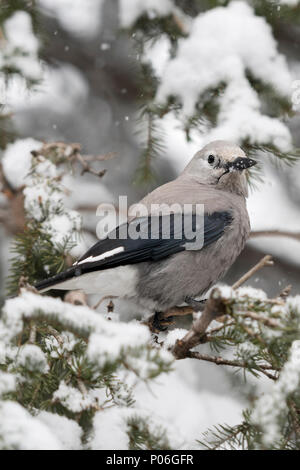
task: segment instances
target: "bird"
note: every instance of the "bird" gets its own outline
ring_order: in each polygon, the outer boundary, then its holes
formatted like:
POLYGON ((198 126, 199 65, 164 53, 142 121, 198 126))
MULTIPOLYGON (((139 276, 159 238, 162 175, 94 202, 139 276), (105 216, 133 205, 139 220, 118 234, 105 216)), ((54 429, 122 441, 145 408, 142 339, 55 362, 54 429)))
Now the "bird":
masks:
POLYGON ((184 304, 195 306, 200 305, 201 299, 214 284, 221 280, 243 249, 250 233, 250 223, 246 205, 248 193, 247 170, 258 162, 249 158, 237 144, 224 140, 217 140, 208 144, 198 151, 177 178, 155 189, 144 197, 139 204, 146 208, 148 214, 130 218, 92 246, 86 253, 67 270, 47 279, 39 281, 35 286, 38 291, 45 292, 50 289, 81 290, 88 294, 96 293, 106 297, 114 297, 130 299, 143 308, 158 315, 174 307, 184 304), (187 233, 183 230, 184 223, 178 224, 186 215, 182 209, 187 206, 192 223, 187 233), (157 212, 161 204, 165 208, 176 206, 175 213, 157 212), (202 219, 198 217, 194 207, 198 205, 203 208, 202 219), (169 225, 167 237, 163 227, 166 219, 169 225), (197 230, 203 234, 197 247, 197 230), (141 236, 137 237, 129 236, 138 229, 141 236))

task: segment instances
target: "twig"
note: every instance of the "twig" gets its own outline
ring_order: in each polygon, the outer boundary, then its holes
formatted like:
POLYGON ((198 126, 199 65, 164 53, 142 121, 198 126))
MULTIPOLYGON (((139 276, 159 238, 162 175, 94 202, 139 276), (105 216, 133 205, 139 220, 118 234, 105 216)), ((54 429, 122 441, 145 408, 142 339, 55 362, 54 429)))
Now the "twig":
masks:
POLYGON ((266 326, 273 327, 275 328, 280 326, 280 324, 275 320, 271 318, 264 317, 254 312, 246 311, 248 312, 243 313, 243 316, 247 317, 260 322, 266 325, 266 326))
POLYGON ((236 282, 231 286, 234 290, 241 286, 244 283, 251 277, 260 269, 266 266, 272 266, 274 263, 271 256, 269 255, 264 256, 259 262, 246 273, 236 282))
POLYGON ((84 155, 84 159, 85 161, 89 161, 93 162, 94 161, 106 161, 111 159, 115 157, 116 155, 116 153, 112 152, 107 152, 109 153, 93 156, 95 155, 84 155))
POLYGON ((77 378, 77 381, 78 387, 83 396, 87 395, 87 393, 88 393, 84 383, 80 378, 77 378))
POLYGON ((263 230, 261 231, 254 231, 250 233, 250 238, 265 237, 286 237, 294 239, 300 241, 300 232, 294 232, 278 230, 263 230))
POLYGON ((201 315, 193 324, 190 330, 181 340, 177 340, 175 345, 173 349, 173 353, 177 359, 182 359, 186 357, 190 349, 191 349, 199 344, 204 340, 207 327, 208 327, 212 320, 221 315, 225 313, 219 289, 213 289, 209 298, 206 302, 205 307, 201 315))
POLYGON ((94 175, 100 177, 100 178, 104 176, 107 170, 106 169, 98 171, 93 169, 89 164, 79 152, 75 152, 74 155, 78 162, 82 165, 82 169, 81 174, 82 175, 85 173, 89 173, 94 175))
MULTIPOLYGON (((189 351, 187 355, 187 357, 207 361, 213 363, 217 365, 224 365, 241 368, 247 368, 247 364, 243 362, 235 360, 230 360, 217 356, 211 356, 206 354, 202 354, 196 351, 189 351)), ((275 369, 271 366, 266 364, 261 364, 263 365, 258 365, 256 370, 266 375, 273 380, 277 380, 277 378, 273 375, 266 371, 275 369)))
POLYGON ((34 344, 36 340, 36 333, 37 331, 36 326, 35 324, 31 324, 30 329, 29 338, 28 342, 31 344, 34 344))
POLYGON ((60 346, 62 346, 64 341, 63 340, 58 331, 50 325, 47 326, 47 331, 56 339, 60 346))
POLYGON ((45 143, 42 148, 38 151, 33 151, 31 152, 34 157, 38 157, 40 155, 46 157, 50 155, 54 152, 59 160, 63 162, 69 161, 72 164, 76 160, 82 166, 82 170, 81 174, 88 173, 92 174, 98 177, 103 177, 106 172, 106 169, 98 171, 94 169, 90 166, 89 162, 101 161, 105 161, 116 155, 112 152, 105 154, 93 156, 91 155, 81 155, 81 144, 75 143, 67 144, 63 142, 52 142, 50 143, 45 143))
MULTIPOLYGON (((217 332, 218 332, 226 327, 231 326, 232 326, 236 323, 234 321, 226 322, 225 321, 221 323, 223 324, 219 326, 208 330, 207 333, 209 333, 211 335, 217 332)), ((219 317, 218 320, 216 321, 219 321, 219 317)))
POLYGON ((184 316, 195 313, 195 310, 190 306, 183 306, 181 307, 173 307, 165 312, 164 314, 164 318, 167 318, 175 316, 184 316))
POLYGON ((182 20, 175 11, 172 15, 174 21, 179 29, 183 35, 187 35, 188 32, 187 29, 182 20))
POLYGON ((292 285, 289 285, 287 286, 283 289, 281 291, 278 296, 279 297, 285 299, 288 297, 292 289, 292 285))
POLYGON ((117 296, 113 296, 109 295, 111 296, 105 296, 101 297, 99 301, 91 308, 95 310, 101 305, 101 303, 105 300, 112 299, 116 299, 119 297, 117 296))

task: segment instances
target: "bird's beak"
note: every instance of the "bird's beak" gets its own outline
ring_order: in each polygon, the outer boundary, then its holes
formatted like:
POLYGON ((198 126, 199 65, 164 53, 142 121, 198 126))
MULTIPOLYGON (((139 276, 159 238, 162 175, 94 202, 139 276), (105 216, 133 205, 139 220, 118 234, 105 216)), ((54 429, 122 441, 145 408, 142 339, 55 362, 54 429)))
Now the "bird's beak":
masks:
POLYGON ((240 172, 253 166, 257 164, 257 161, 254 160, 246 157, 237 157, 234 161, 230 162, 228 162, 225 164, 221 166, 221 167, 225 169, 225 170, 218 179, 218 183, 222 177, 224 175, 234 171, 240 171, 240 172))
POLYGON ((242 171, 251 167, 257 164, 257 161, 254 160, 246 157, 239 157, 234 160, 234 161, 226 163, 225 168, 227 170, 230 172, 235 170, 236 171, 242 171))

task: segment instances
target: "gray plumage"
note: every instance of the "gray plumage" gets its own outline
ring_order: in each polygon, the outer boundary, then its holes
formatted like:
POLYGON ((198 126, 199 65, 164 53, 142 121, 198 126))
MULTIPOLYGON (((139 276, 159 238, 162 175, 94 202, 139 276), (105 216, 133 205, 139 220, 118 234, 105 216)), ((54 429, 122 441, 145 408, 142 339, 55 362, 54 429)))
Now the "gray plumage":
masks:
POLYGON ((222 278, 242 250, 249 235, 250 225, 245 199, 248 193, 245 170, 257 162, 247 158, 239 147, 226 141, 215 141, 206 146, 196 154, 180 176, 175 180, 156 189, 140 201, 151 211, 152 204, 204 204, 207 223, 219 232, 214 234, 210 228, 203 248, 198 251, 184 249, 184 242, 175 242, 151 241, 140 244, 131 242, 123 245, 121 240, 114 244, 107 241, 100 241, 83 256, 76 265, 66 272, 37 284, 38 289, 44 291, 50 288, 61 289, 81 289, 89 293, 96 293, 133 299, 144 307, 154 311, 162 311, 185 302, 187 298, 201 297, 212 285, 222 278))

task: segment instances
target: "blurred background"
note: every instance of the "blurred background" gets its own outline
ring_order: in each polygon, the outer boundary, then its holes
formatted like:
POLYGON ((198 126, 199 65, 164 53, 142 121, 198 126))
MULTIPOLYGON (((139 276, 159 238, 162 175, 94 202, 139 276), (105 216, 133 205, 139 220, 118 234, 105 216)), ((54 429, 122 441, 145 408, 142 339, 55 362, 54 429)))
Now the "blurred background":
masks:
MULTIPOLYGON (((260 161, 259 173, 252 175, 248 205, 253 231, 272 231, 270 236, 258 234, 251 240, 224 280, 231 285, 265 254, 272 254, 276 264, 259 272, 248 283, 274 296, 291 283, 293 294, 300 294, 300 169, 297 158, 299 142, 300 104, 297 100, 300 76, 300 6, 297 0, 260 1, 114 0, 68 0, 0 1, 1 45, 3 53, 0 57, 1 85, 1 144, 3 162, 16 141, 21 140, 29 152, 28 138, 41 142, 55 142, 80 143, 83 154, 92 155, 114 154, 112 158, 100 163, 99 168, 108 170, 101 179, 89 174, 79 177, 70 177, 66 184, 70 192, 65 203, 80 212, 84 221, 83 240, 74 255, 78 255, 96 240, 96 207, 103 202, 117 203, 119 195, 128 195, 131 204, 155 187, 174 178, 184 167, 194 153, 210 140, 224 138, 236 141, 260 161)), ((175 411, 173 402, 167 407, 168 395, 173 387, 178 387, 178 400, 190 394, 193 405, 200 397, 206 404, 202 411, 203 428, 215 421, 235 421, 239 415, 244 392, 235 383, 240 380, 213 365, 193 363, 190 367, 196 372, 180 364, 176 373, 185 384, 175 381, 165 388, 160 411, 168 417, 175 411), (214 410, 214 395, 219 395, 218 406, 214 410)), ((1 242, 0 289, 3 298, 9 266, 9 248, 11 240, 22 226, 22 216, 19 212, 17 197, 8 199, 3 192, 0 196, 0 238, 1 242)), ((198 416, 193 417, 192 403, 189 410, 185 409, 177 423, 189 422, 190 434, 199 428, 198 416)), ((23 182, 13 185, 16 195, 23 182)))

